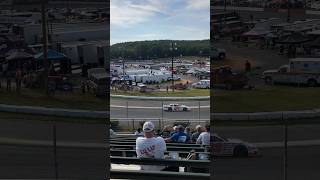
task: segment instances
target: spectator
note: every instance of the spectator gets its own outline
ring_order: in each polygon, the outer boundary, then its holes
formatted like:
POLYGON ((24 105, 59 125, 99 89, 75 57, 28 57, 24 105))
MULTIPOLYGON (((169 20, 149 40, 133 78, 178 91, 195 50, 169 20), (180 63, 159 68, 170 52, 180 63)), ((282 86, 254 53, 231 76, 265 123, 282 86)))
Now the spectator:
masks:
MULTIPOLYGON (((144 137, 138 137, 136 140, 136 153, 138 158, 149 158, 160 159, 164 159, 164 153, 166 150, 166 146, 165 142, 162 137, 155 137, 154 134, 154 126, 152 122, 145 122, 143 126, 144 137)), ((165 169, 165 167, 163 166, 145 165, 141 165, 141 170, 158 171, 165 169)))
POLYGON ((251 63, 247 60, 245 64, 245 72, 251 72, 251 63))
POLYGON ((163 138, 169 138, 171 133, 172 127, 168 126, 164 126, 163 130, 159 133, 159 137, 160 136, 163 138))
POLYGON ((82 81, 81 84, 81 88, 83 95, 86 91, 86 85, 85 81, 82 81))
POLYGON ((199 136, 203 131, 201 125, 197 125, 195 129, 196 129, 196 132, 192 134, 191 138, 192 142, 196 142, 199 136))
POLYGON ((198 144, 206 145, 210 145, 210 125, 206 125, 205 127, 206 131, 201 133, 198 138, 196 142, 198 144))
POLYGON ((11 89, 11 78, 9 74, 7 72, 6 76, 6 80, 7 88, 6 86, 7 91, 10 91, 11 89))
POLYGON ((110 136, 116 135, 116 134, 110 127, 109 132, 110 130, 110 136))
POLYGON ((2 71, 4 76, 8 75, 7 74, 8 68, 8 63, 3 63, 2 66, 2 71))
POLYGON ((17 68, 15 77, 16 79, 16 90, 19 94, 20 92, 21 85, 22 79, 22 72, 20 68, 17 68))
POLYGON ((181 125, 180 125, 176 127, 177 131, 177 132, 173 134, 170 138, 166 138, 165 141, 166 142, 175 142, 184 143, 190 140, 189 139, 189 138, 187 134, 185 133, 184 132, 184 127, 181 125))
POLYGON ((177 126, 175 126, 174 125, 173 130, 170 134, 170 138, 173 134, 177 133, 177 126))
POLYGON ((192 132, 191 133, 191 128, 190 127, 186 127, 184 133, 186 133, 188 137, 189 140, 191 140, 192 132))
POLYGON ((141 128, 138 128, 135 132, 134 134, 137 136, 143 136, 145 134, 143 133, 141 128))

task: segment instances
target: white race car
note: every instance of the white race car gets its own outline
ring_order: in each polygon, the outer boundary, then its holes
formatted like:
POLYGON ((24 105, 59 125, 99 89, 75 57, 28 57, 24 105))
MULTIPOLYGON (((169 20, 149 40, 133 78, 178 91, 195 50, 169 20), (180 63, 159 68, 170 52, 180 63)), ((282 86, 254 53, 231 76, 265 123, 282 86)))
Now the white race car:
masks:
POLYGON ((191 108, 185 105, 175 104, 171 104, 167 105, 163 105, 163 109, 164 111, 173 112, 182 112, 191 111, 191 108))
POLYGON ((258 148, 254 145, 244 141, 236 139, 228 139, 221 137, 216 134, 213 134, 213 144, 212 149, 213 147, 213 152, 214 156, 225 156, 244 157, 250 157, 259 156, 260 154, 258 148))

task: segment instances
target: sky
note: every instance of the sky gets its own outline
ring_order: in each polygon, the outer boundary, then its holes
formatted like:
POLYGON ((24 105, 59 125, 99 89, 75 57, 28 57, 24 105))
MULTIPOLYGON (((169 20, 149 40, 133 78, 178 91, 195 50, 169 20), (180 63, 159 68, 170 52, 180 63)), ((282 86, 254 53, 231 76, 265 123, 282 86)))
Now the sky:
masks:
POLYGON ((111 14, 110 40, 111 44, 122 42, 148 40, 161 40, 165 39, 184 40, 193 40, 210 39, 210 0, 111 0, 110 9, 111 14))

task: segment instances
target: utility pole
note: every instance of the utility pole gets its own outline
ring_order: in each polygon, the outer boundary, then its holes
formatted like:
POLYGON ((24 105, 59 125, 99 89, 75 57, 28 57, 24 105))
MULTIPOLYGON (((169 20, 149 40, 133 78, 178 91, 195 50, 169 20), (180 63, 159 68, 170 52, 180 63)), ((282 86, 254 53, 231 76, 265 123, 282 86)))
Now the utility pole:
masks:
POLYGON ((47 55, 48 47, 48 42, 47 19, 46 10, 47 0, 43 0, 41 1, 41 5, 42 23, 42 34, 43 48, 43 52, 44 70, 44 80, 45 92, 47 96, 49 95, 48 86, 48 72, 49 64, 47 55))
POLYGON ((124 77, 125 73, 125 62, 123 57, 122 61, 123 75, 124 77))
POLYGON ((119 49, 121 53, 122 58, 121 56, 122 62, 122 71, 124 77, 125 74, 125 60, 124 56, 125 56, 124 52, 124 48, 123 47, 119 47, 119 49))
POLYGON ((174 76, 173 72, 174 68, 174 60, 175 50, 177 50, 176 45, 176 43, 172 42, 171 41, 171 46, 170 50, 172 51, 171 56, 172 54, 171 58, 172 56, 171 61, 171 68, 172 74, 171 72, 172 87, 172 92, 174 92, 174 76))
POLYGON ((224 0, 224 25, 226 25, 226 20, 227 6, 227 0, 224 0))
POLYGON ((290 22, 291 16, 291 11, 290 13, 291 9, 291 4, 290 0, 288 0, 287 3, 287 22, 290 22))

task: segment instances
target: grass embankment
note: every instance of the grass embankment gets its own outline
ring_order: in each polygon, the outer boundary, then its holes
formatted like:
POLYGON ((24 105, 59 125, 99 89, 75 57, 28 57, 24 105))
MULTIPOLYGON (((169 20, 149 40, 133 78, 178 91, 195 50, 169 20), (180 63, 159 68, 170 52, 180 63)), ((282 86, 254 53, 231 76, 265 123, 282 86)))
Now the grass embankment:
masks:
POLYGON ((173 93, 171 89, 169 89, 169 92, 164 91, 148 93, 143 93, 135 91, 130 92, 118 91, 111 91, 111 94, 116 95, 136 96, 140 96, 157 97, 185 97, 204 96, 210 96, 210 91, 207 89, 199 89, 181 90, 175 90, 173 93))
POLYGON ((26 89, 22 89, 21 94, 18 94, 14 91, 8 92, 4 90, 0 91, 0 104, 17 105, 37 106, 46 107, 52 107, 72 109, 98 110, 108 110, 109 99, 105 99, 97 98, 91 94, 82 94, 78 92, 71 93, 67 92, 58 92, 54 95, 50 97, 46 96, 43 91, 26 89))
POLYGON ((266 111, 264 112, 275 111, 305 110, 317 108, 320 108, 320 88, 309 88, 305 87, 301 88, 297 87, 279 86, 259 86, 252 90, 246 90, 224 91, 214 91, 213 94, 214 108, 214 112, 259 112, 266 111))

